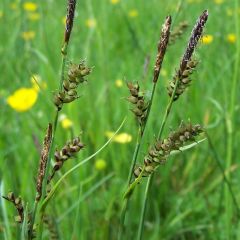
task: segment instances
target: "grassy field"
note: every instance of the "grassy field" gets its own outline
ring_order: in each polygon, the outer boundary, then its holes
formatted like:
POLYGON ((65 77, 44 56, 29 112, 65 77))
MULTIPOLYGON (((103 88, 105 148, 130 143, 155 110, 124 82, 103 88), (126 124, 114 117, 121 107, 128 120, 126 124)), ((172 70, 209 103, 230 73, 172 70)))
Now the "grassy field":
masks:
MULTIPOLYGON (((105 149, 66 177, 46 209, 50 221, 43 226, 42 239, 117 239, 124 192, 127 187, 127 180, 138 133, 138 126, 130 105, 125 98, 130 95, 125 82, 137 81, 149 96, 151 90, 153 71, 161 28, 166 16, 171 15, 173 20, 172 29, 183 21, 187 21, 189 26, 184 34, 172 45, 167 49, 142 145, 139 151, 137 162, 141 164, 149 146, 157 136, 167 103, 169 99, 166 87, 174 75, 196 20, 206 8, 209 12, 209 18, 202 38, 195 54, 200 63, 192 77, 191 87, 175 102, 163 133, 163 137, 167 137, 171 129, 176 129, 182 121, 202 124, 210 137, 190 150, 169 158, 166 164, 156 170, 148 198, 142 239, 158 240, 163 239, 186 240, 191 239, 240 239, 239 213, 240 195, 239 189, 240 179, 238 146, 240 135, 239 101, 240 63, 240 5, 237 0, 162 0, 135 1, 113 0, 78 0, 74 25, 68 50, 67 67, 72 62, 78 63, 85 58, 88 66, 93 66, 92 72, 87 78, 89 82, 80 86, 79 99, 64 106, 60 113, 55 139, 55 147, 60 150, 68 140, 79 135, 86 147, 74 158, 65 162, 63 168, 57 172, 52 182, 52 187, 62 175, 99 149, 119 127, 126 116, 126 120, 117 135, 105 149)), ((47 126, 49 122, 53 123, 56 109, 52 101, 54 93, 57 92, 61 71, 61 50, 65 28, 64 24, 67 1, 62 0, 34 1, 14 1, 0 0, 0 128, 0 194, 6 196, 9 191, 21 196, 25 207, 31 214, 36 193, 36 182, 41 149, 47 126), (18 96, 13 94, 20 89, 24 90, 18 96)), ((126 218, 126 230, 122 239, 136 239, 147 180, 145 177, 136 188, 130 200, 126 218)), ((1 198, 0 203, 0 239, 24 239, 21 235, 21 226, 13 220, 17 213, 13 205, 1 198)), ((205 138, 203 133, 199 139, 205 138)))

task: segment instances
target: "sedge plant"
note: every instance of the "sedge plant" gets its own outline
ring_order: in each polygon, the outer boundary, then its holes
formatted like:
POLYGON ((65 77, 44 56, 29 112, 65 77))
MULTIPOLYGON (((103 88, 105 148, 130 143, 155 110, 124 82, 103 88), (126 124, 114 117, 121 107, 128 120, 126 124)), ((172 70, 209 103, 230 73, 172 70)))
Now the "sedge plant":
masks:
POLYGON ((91 72, 92 68, 86 66, 85 61, 80 61, 80 63, 73 63, 67 64, 68 57, 67 56, 70 39, 73 26, 76 4, 77 0, 67 0, 67 13, 63 45, 61 51, 62 56, 61 71, 58 89, 53 98, 53 104, 55 107, 55 116, 52 123, 49 123, 46 132, 43 143, 36 180, 36 194, 33 206, 33 209, 29 209, 20 196, 16 196, 13 192, 9 192, 7 195, 2 197, 13 204, 17 212, 15 220, 21 227, 21 239, 34 239, 32 238, 42 239, 43 227, 44 223, 49 231, 50 237, 57 237, 57 232, 52 220, 53 220, 52 216, 45 212, 47 206, 59 186, 67 176, 94 157, 107 146, 115 135, 123 125, 124 120, 113 136, 101 147, 94 153, 76 165, 67 172, 51 187, 56 172, 61 170, 65 162, 81 151, 85 146, 79 136, 76 137, 67 142, 60 150, 55 149, 55 139, 59 118, 59 114, 65 104, 68 104, 78 99, 78 88, 87 81, 86 78, 91 72), (54 159, 55 163, 51 167, 51 160, 54 159))
POLYGON ((135 166, 138 158, 139 148, 143 142, 142 138, 145 128, 150 111, 155 91, 157 81, 161 67, 166 51, 169 42, 174 43, 173 39, 178 36, 176 29, 171 37, 170 29, 171 25, 171 17, 168 16, 163 26, 158 49, 157 59, 155 65, 153 77, 153 88, 149 103, 144 103, 144 97, 139 92, 139 84, 127 84, 131 94, 131 96, 127 99, 136 107, 132 110, 139 121, 140 142, 138 139, 134 154, 128 180, 128 187, 125 193, 119 233, 119 239, 122 239, 124 232, 124 222, 128 204, 131 196, 136 186, 142 181, 143 177, 147 177, 148 178, 145 190, 142 208, 140 216, 137 238, 138 240, 142 239, 143 233, 146 208, 153 177, 156 170, 160 165, 164 164, 173 151, 180 151, 190 142, 194 142, 199 135, 205 130, 198 124, 186 123, 181 123, 178 129, 172 132, 164 139, 162 137, 167 120, 172 109, 173 103, 176 102, 189 86, 191 82, 190 76, 194 71, 198 63, 193 54, 202 35, 203 30, 208 18, 208 12, 206 9, 198 19, 192 31, 187 47, 181 60, 179 68, 173 78, 169 83, 167 89, 169 97, 169 101, 165 110, 158 134, 156 140, 150 147, 141 166, 135 166), (134 174, 135 178, 131 183, 131 175, 134 174), (134 165, 136 169, 132 169, 134 165))

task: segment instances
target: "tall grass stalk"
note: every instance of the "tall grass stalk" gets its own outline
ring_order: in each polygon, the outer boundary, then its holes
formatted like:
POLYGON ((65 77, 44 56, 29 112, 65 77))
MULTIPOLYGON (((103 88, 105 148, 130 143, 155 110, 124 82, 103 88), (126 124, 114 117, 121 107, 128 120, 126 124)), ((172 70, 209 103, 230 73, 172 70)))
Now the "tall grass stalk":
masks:
MULTIPOLYGON (((143 202, 143 206, 141 210, 140 220, 138 229, 137 240, 141 240, 142 239, 143 227, 145 216, 146 209, 148 197, 149 195, 149 191, 151 187, 152 182, 154 175, 154 173, 152 173, 148 178, 147 183, 144 194, 143 202)), ((172 95, 166 108, 164 116, 161 124, 157 138, 160 139, 161 139, 164 128, 166 123, 174 101, 174 97, 179 83, 179 78, 178 78, 172 95)), ((144 170, 145 169, 141 170, 144 171, 144 170)))
MULTIPOLYGON (((144 124, 139 126, 138 135, 136 144, 131 165, 129 172, 128 182, 127 183, 129 188, 129 184, 130 185, 134 169, 138 156, 139 150, 142 144, 145 131, 148 121, 151 110, 154 97, 158 80, 162 65, 166 51, 169 39, 170 33, 171 21, 171 17, 167 16, 164 23, 162 27, 160 39, 158 45, 158 51, 154 68, 152 84, 151 96, 147 110, 146 117, 144 123, 144 124)), ((130 195, 126 198, 124 198, 124 201, 120 219, 120 228, 119 232, 118 239, 121 239, 123 234, 124 228, 125 218, 129 203, 130 195)))
MULTIPOLYGON (((189 40, 188 45, 182 58, 178 72, 177 71, 177 76, 173 91, 172 90, 171 96, 165 111, 161 124, 158 135, 158 139, 161 139, 163 131, 172 108, 173 103, 180 96, 177 93, 178 87, 180 84, 181 79, 189 61, 191 61, 192 55, 202 34, 203 29, 206 22, 208 18, 208 12, 204 11, 200 17, 198 19, 193 29, 189 40), (177 94, 177 98, 176 97, 177 94)), ((141 240, 142 238, 143 232, 143 228, 145 216, 148 198, 149 196, 149 191, 151 187, 154 175, 153 172, 148 178, 147 183, 144 194, 143 205, 141 211, 137 237, 137 240, 141 240)))
MULTIPOLYGON (((148 120, 150 111, 151 109, 153 99, 156 87, 156 83, 154 83, 153 86, 151 94, 150 104, 148 109, 147 114, 146 120, 144 125, 142 128, 139 126, 137 139, 131 164, 128 177, 127 186, 129 186, 131 182, 135 165, 137 160, 140 147, 141 147, 144 135, 144 134, 148 120)), ((124 201, 121 213, 120 220, 120 228, 119 232, 118 237, 119 240, 122 239, 123 234, 124 230, 125 219, 126 217, 126 213, 128 209, 130 197, 126 198, 124 198, 124 201)))
MULTIPOLYGON (((65 27, 64 40, 63 46, 61 50, 62 56, 61 71, 59 85, 59 91, 61 91, 63 86, 63 83, 65 76, 64 74, 66 65, 67 53, 68 45, 70 38, 73 25, 74 16, 75 12, 76 0, 68 0, 67 7, 67 15, 65 27)), ((51 158, 52 155, 53 157, 54 150, 54 146, 59 114, 59 109, 56 109, 53 126, 52 139, 51 143, 50 141, 50 145, 49 152, 47 158, 46 167, 42 184, 41 195, 45 196, 49 170, 50 166, 51 158)), ((31 222, 30 223, 28 238, 32 240, 33 228, 35 222, 36 214, 38 210, 38 205, 41 199, 37 199, 39 194, 37 190, 36 197, 34 203, 34 205, 31 222)), ((39 233, 40 235, 41 237, 41 233, 39 233)))
MULTIPOLYGON (((225 118, 226 122, 227 136, 227 141, 226 164, 226 168, 227 170, 231 167, 233 159, 233 151, 234 151, 233 147, 235 132, 235 122, 234 124, 236 94, 237 94, 238 89, 237 89, 239 65, 240 63, 240 44, 239 39, 240 35, 239 30, 239 17, 238 13, 239 5, 238 0, 235 0, 235 30, 237 39, 236 44, 235 59, 235 63, 233 73, 233 80, 230 97, 229 110, 225 118)), ((231 235, 232 225, 233 210, 230 201, 230 193, 226 185, 225 190, 225 199, 226 219, 227 239, 230 239, 234 236, 231 235)), ((226 174, 226 177, 230 183, 231 181, 231 177, 230 172, 226 174)))
POLYGON ((58 188, 64 179, 74 171, 76 170, 84 164, 86 163, 93 158, 98 154, 104 149, 105 149, 115 136, 120 130, 124 124, 126 119, 124 119, 112 137, 101 147, 94 153, 85 159, 80 162, 65 173, 57 182, 52 188, 50 192, 48 194, 45 199, 42 200, 41 206, 39 212, 40 210, 40 217, 41 221, 39 223, 38 232, 39 234, 38 239, 42 239, 42 233, 43 223, 42 218, 43 220, 45 210, 51 199, 52 199, 56 192, 58 188))
MULTIPOLYGON (((51 156, 52 156, 54 152, 54 148, 56 132, 58 123, 59 111, 60 110, 56 109, 54 120, 52 137, 52 141, 50 147, 50 149, 47 162, 45 176, 43 180, 42 188, 42 192, 44 196, 46 194, 46 190, 48 174, 50 166, 51 160, 51 156)), ((59 90, 63 89, 62 88, 62 84, 64 79, 64 73, 66 64, 67 52, 67 43, 64 43, 64 45, 62 51, 62 62, 60 79, 59 86, 59 90)), ((36 198, 37 198, 38 193, 36 193, 36 197, 34 203, 33 213, 32 214, 32 218, 29 230, 29 239, 32 239, 33 230, 33 226, 35 222, 36 215, 38 208, 39 202, 36 198)))

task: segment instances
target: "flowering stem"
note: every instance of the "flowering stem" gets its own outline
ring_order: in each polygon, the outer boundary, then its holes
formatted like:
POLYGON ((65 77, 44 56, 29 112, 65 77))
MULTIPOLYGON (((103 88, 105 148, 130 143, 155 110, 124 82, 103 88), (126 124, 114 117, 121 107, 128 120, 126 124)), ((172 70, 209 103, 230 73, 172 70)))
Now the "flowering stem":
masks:
POLYGON ((134 167, 135 166, 139 151, 141 145, 145 130, 148 120, 148 119, 152 104, 155 91, 156 87, 156 83, 153 83, 153 87, 151 93, 151 98, 149 102, 149 106, 147 111, 146 118, 144 125, 141 127, 139 127, 137 141, 135 148, 133 157, 130 170, 129 173, 128 182, 128 186, 130 185, 133 173, 134 167))
MULTIPOLYGON (((163 131, 173 104, 180 80, 182 74, 186 68, 188 63, 191 59, 193 53, 202 34, 203 29, 207 21, 208 17, 208 12, 206 9, 198 19, 195 26, 194 27, 192 32, 186 49, 182 59, 180 63, 180 67, 178 73, 179 76, 176 78, 176 82, 168 104, 165 111, 158 135, 158 139, 161 139, 163 131)), ((142 239, 143 229, 144 220, 145 216, 146 208, 149 192, 152 182, 153 176, 155 175, 151 174, 148 179, 145 191, 142 210, 139 225, 138 231, 137 240, 141 240, 142 239)))
POLYGON ((137 157, 141 143, 142 139, 142 132, 141 127, 139 127, 138 132, 137 140, 133 156, 133 159, 132 160, 130 169, 127 184, 128 182, 128 186, 130 184, 132 177, 133 170, 136 162, 137 157))
MULTIPOLYGON (((136 161, 139 150, 141 143, 142 138, 141 135, 141 127, 139 127, 138 131, 138 135, 136 144, 130 169, 128 179, 128 183, 127 181, 128 187, 130 183, 132 178, 132 174, 136 161)), ((120 227, 118 237, 119 240, 122 238, 122 234, 123 234, 125 218, 129 202, 128 199, 125 201, 124 201, 122 210, 120 220, 120 227)))
MULTIPOLYGON (((55 137, 58 123, 59 111, 58 109, 57 109, 55 114, 53 128, 52 141, 51 141, 49 153, 46 168, 45 175, 43 180, 42 189, 43 196, 47 195, 46 194, 47 181, 48 177, 49 167, 50 169, 51 155, 52 157, 54 151, 55 137)), ((62 50, 62 60, 61 73, 59 85, 59 90, 63 89, 62 88, 62 84, 64 80, 64 73, 66 64, 67 48, 67 43, 64 43, 62 50)), ((34 204, 34 208, 33 210, 31 223, 30 225, 28 238, 29 240, 32 239, 34 222, 35 222, 36 215, 38 208, 39 201, 37 200, 35 200, 34 204)), ((42 221, 40 221, 39 224, 39 239, 43 238, 42 237, 42 221)), ((43 214, 40 215, 42 215, 41 217, 42 219, 43 214)))
MULTIPOLYGON (((129 188, 131 182, 135 164, 138 156, 139 150, 141 146, 144 134, 148 120, 152 104, 155 91, 156 87, 156 82, 154 82, 153 85, 151 93, 151 98, 149 102, 149 106, 147 112, 145 122, 143 126, 139 126, 138 135, 136 144, 130 169, 129 172, 128 181, 127 183, 129 188)), ((119 240, 122 238, 122 234, 123 234, 125 220, 126 214, 128 208, 130 196, 129 194, 129 197, 125 198, 124 201, 122 211, 121 213, 120 228, 119 232, 118 237, 119 240)))
MULTIPOLYGON (((148 177, 147 184, 145 190, 143 204, 139 225, 138 231, 137 240, 141 240, 142 239, 143 227, 145 216, 146 209, 149 192, 153 179, 154 174, 153 173, 148 177)), ((172 105, 174 101, 174 97, 178 86, 179 80, 180 79, 177 79, 176 84, 171 97, 167 106, 165 112, 160 128, 158 135, 158 139, 160 139, 162 135, 165 125, 172 107, 172 105)), ((141 170, 144 171, 144 170, 145 169, 141 170)))

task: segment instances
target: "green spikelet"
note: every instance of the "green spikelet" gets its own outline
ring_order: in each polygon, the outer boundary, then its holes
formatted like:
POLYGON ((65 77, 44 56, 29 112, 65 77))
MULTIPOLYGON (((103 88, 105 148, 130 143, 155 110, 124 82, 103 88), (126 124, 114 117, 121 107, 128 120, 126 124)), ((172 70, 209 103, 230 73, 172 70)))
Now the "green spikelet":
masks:
POLYGON ((140 92, 140 88, 138 83, 135 84, 131 83, 127 83, 127 88, 128 86, 131 95, 126 99, 131 103, 132 103, 134 107, 130 110, 133 112, 137 119, 141 127, 142 126, 143 126, 145 122, 147 114, 147 111, 149 103, 145 100, 144 93, 142 92, 140 92))
POLYGON ((54 103, 58 110, 60 111, 64 103, 68 103, 72 102, 79 97, 77 93, 77 89, 79 85, 80 84, 86 81, 85 77, 91 73, 91 68, 87 67, 84 62, 83 60, 80 64, 75 64, 71 63, 67 74, 67 78, 63 82, 62 90, 55 94, 54 99, 54 103))
POLYGON ((9 192, 7 196, 2 196, 3 198, 12 203, 15 207, 18 213, 19 214, 15 216, 15 221, 18 223, 23 223, 24 219, 24 209, 21 197, 20 196, 16 197, 13 192, 9 192))
MULTIPOLYGON (((165 163, 171 152, 171 151, 178 150, 182 147, 188 142, 195 141, 195 137, 197 137, 200 133, 204 132, 203 131, 202 127, 198 124, 197 125, 193 125, 190 123, 186 125, 182 123, 178 130, 169 134, 168 138, 167 138, 163 140, 157 140, 149 149, 147 154, 144 158, 144 164, 145 166, 143 176, 148 176, 152 173, 153 173, 157 166, 158 166, 165 163)), ((143 167, 139 167, 135 168, 134 172, 135 178, 136 176, 137 178, 142 171, 143 167)))
POLYGON ((60 170, 62 167, 65 161, 72 157, 78 152, 82 149, 83 149, 85 145, 82 143, 79 137, 76 137, 71 141, 66 144, 60 151, 55 151, 55 155, 54 155, 56 163, 54 164, 52 172, 48 179, 48 184, 54 176, 56 171, 60 170))
POLYGON ((167 88, 168 92, 168 95, 171 97, 174 91, 175 87, 178 81, 178 84, 176 88, 176 91, 174 96, 174 100, 177 100, 182 93, 183 95, 183 93, 190 84, 191 82, 190 76, 193 72, 197 66, 198 62, 197 60, 190 60, 187 64, 186 69, 180 75, 178 71, 176 74, 170 82, 167 88), (176 80, 180 79, 179 80, 179 81, 176 80))

